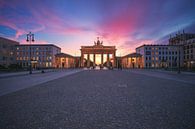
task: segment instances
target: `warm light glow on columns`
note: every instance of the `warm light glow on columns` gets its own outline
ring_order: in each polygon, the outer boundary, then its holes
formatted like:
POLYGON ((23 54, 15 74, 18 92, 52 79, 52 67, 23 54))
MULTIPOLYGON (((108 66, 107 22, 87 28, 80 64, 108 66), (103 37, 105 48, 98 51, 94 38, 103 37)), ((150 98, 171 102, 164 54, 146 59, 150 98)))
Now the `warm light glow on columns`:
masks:
POLYGON ((93 64, 95 67, 96 61, 95 55, 97 54, 93 54, 93 64))

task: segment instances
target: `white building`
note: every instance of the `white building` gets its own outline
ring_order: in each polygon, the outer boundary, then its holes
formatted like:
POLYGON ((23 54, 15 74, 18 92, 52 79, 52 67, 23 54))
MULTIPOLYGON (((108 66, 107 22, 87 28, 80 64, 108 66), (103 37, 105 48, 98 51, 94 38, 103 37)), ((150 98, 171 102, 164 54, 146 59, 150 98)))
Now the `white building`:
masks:
POLYGON ((55 59, 55 55, 61 52, 61 48, 58 47, 58 46, 51 44, 30 44, 32 45, 26 44, 16 45, 16 55, 17 55, 16 59, 18 64, 24 68, 28 68, 30 64, 30 56, 31 58, 32 68, 49 68, 56 67, 55 59), (30 53, 31 50, 31 55, 30 53))
POLYGON ((136 48, 136 53, 141 54, 143 59, 143 67, 146 68, 178 68, 179 66, 179 60, 180 62, 180 67, 184 66, 183 65, 183 48, 182 46, 174 45, 143 45, 136 48))

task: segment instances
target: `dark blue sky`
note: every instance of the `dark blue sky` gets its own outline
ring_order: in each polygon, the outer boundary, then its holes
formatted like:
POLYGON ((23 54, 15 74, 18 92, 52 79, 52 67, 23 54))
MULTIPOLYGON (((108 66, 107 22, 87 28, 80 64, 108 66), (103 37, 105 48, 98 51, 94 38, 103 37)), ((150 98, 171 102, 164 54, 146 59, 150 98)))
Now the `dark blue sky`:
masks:
POLYGON ((144 44, 161 43, 165 44, 168 43, 167 35, 173 34, 177 31, 185 29, 185 32, 195 33, 195 0, 52 0, 0 0, 0 36, 7 37, 25 43, 25 35, 30 31, 35 32, 36 43, 53 43, 63 48, 63 51, 72 54, 79 54, 79 49, 81 45, 92 45, 97 36, 101 37, 105 45, 116 45, 118 49, 118 53, 126 54, 134 51, 135 47, 144 44))

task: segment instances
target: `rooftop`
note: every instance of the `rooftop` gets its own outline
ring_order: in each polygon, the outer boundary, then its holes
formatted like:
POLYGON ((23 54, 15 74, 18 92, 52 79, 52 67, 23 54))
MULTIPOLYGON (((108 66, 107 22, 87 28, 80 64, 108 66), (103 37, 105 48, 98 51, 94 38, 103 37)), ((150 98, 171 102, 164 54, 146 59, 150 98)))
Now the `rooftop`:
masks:
POLYGON ((69 54, 63 53, 59 53, 54 56, 61 57, 75 57, 69 54))
POLYGON ((128 57, 141 57, 142 55, 138 53, 131 53, 129 54, 128 54, 124 56, 123 57, 123 58, 128 57))
POLYGON ((53 44, 20 44, 16 46, 51 46, 61 49, 61 48, 53 44))

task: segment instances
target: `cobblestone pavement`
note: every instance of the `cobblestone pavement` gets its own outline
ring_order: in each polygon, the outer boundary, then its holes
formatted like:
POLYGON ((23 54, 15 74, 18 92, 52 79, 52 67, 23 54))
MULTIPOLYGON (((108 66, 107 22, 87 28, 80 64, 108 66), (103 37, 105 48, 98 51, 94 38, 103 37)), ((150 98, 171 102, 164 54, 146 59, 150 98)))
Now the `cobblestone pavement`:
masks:
POLYGON ((145 75, 126 71, 108 70, 88 70, 57 79, 9 94, 0 97, 0 128, 5 129, 191 129, 195 127, 195 86, 192 84, 169 79, 145 75))

